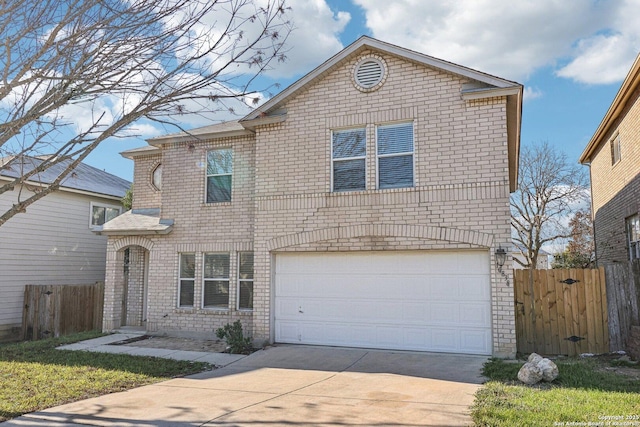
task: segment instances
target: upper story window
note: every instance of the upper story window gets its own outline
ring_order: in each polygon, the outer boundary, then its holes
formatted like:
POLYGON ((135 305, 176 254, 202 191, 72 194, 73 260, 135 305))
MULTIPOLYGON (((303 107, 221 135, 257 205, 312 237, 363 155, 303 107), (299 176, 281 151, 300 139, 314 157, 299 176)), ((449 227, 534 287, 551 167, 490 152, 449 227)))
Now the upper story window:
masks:
POLYGON ((626 228, 629 257, 629 260, 640 259, 640 216, 637 214, 626 218, 625 222, 626 228))
POLYGON ((379 125, 376 130, 377 136, 377 164, 378 172, 377 176, 379 189, 414 187, 414 143, 413 122, 405 123, 385 125, 379 125))
POLYGON ((102 226, 106 222, 120 215, 122 208, 117 206, 109 205, 104 205, 95 203, 91 203, 91 211, 90 226, 93 227, 102 226))
POLYGON ((162 189, 162 164, 158 164, 153 171, 152 174, 151 178, 152 184, 155 188, 155 189, 160 190, 162 189))
POLYGON ((233 170, 233 150, 228 148, 226 149, 217 149, 208 151, 207 156, 206 189, 206 203, 227 202, 231 201, 232 178, 233 170))
POLYGON ((365 128, 356 128, 358 129, 341 130, 332 132, 332 188, 334 192, 366 190, 366 132, 365 128))
POLYGON ((612 165, 614 165, 620 161, 621 159, 621 141, 620 136, 618 133, 610 142, 611 155, 612 165))

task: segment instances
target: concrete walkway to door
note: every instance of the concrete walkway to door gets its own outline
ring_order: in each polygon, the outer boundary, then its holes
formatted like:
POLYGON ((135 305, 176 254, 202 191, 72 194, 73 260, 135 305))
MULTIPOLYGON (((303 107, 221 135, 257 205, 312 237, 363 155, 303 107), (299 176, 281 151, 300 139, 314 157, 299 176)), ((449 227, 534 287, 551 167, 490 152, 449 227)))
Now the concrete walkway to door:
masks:
POLYGON ((110 426, 340 426, 460 426, 471 424, 468 408, 483 379, 479 373, 487 357, 308 346, 279 345, 253 354, 217 370, 77 402, 26 415, 2 424, 2 426, 43 426, 62 427, 84 425, 110 426))

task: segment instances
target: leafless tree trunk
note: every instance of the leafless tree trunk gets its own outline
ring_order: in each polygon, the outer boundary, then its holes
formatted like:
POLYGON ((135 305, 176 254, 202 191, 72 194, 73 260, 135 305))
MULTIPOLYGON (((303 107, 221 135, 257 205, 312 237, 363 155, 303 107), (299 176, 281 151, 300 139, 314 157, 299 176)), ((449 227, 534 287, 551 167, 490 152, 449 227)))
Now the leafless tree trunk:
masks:
POLYGON ((291 30, 284 0, 43 0, 36 2, 9 0, 0 4, 0 167, 10 168, 14 160, 14 175, 9 181, 0 181, 0 194, 18 189, 28 182, 38 182, 38 176, 50 167, 63 162, 69 165, 50 184, 41 184, 6 212, 0 212, 0 226, 33 203, 59 188, 65 177, 101 143, 109 138, 131 136, 133 123, 141 119, 177 125, 181 115, 188 113, 209 114, 228 109, 224 102, 232 99, 257 100, 258 94, 252 90, 255 78, 275 61, 285 61, 285 42, 291 30), (23 159, 40 156, 33 168, 23 159), (72 116, 83 110, 83 122, 72 116))
POLYGON ((585 170, 577 164, 569 164, 566 155, 544 142, 539 145, 524 149, 521 154, 520 161, 518 189, 511 197, 511 221, 514 232, 514 241, 524 261, 513 259, 525 268, 536 268, 541 246, 572 235, 568 225, 570 216, 581 208, 581 202, 588 200, 588 180, 585 170))

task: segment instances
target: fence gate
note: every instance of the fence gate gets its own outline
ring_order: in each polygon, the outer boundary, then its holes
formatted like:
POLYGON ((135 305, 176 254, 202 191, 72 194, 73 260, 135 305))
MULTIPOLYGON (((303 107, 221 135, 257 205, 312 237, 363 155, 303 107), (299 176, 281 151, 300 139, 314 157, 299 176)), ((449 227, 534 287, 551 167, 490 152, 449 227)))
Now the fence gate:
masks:
POLYGON ((595 269, 514 270, 517 352, 528 353, 534 352, 547 355, 557 355, 561 354, 573 356, 583 353, 605 353, 609 351, 609 339, 605 276, 603 267, 595 269))
POLYGON ((102 328, 104 289, 103 282, 92 285, 25 285, 23 319, 22 326, 23 340, 36 340, 46 338, 63 336, 68 334, 102 328))

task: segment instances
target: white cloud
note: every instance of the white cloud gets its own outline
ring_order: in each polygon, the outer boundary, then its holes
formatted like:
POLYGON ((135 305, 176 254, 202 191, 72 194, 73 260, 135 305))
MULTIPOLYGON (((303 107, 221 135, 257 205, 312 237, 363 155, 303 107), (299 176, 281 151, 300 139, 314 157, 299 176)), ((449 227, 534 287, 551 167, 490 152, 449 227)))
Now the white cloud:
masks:
POLYGON ((537 88, 535 87, 526 86, 524 90, 523 96, 523 100, 526 102, 543 96, 543 92, 537 88))
POLYGON ((637 53, 640 28, 636 19, 640 12, 640 0, 614 0, 573 2, 553 0, 531 0, 514 2, 509 0, 433 0, 428 2, 417 0, 352 0, 365 10, 367 23, 374 37, 434 56, 512 80, 523 81, 541 67, 558 67, 559 63, 566 64, 557 75, 584 82, 603 83, 621 79, 621 69, 628 70, 633 53, 637 53))
POLYGON ((266 74, 272 77, 288 77, 307 72, 344 48, 339 39, 339 35, 344 29, 351 18, 350 13, 342 11, 334 14, 324 0, 306 0, 292 3, 292 9, 287 12, 295 28, 289 38, 288 43, 291 47, 287 54, 287 61, 279 66, 266 74))

